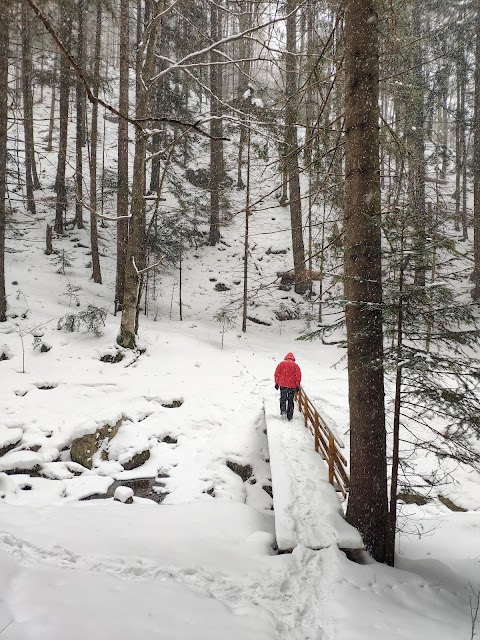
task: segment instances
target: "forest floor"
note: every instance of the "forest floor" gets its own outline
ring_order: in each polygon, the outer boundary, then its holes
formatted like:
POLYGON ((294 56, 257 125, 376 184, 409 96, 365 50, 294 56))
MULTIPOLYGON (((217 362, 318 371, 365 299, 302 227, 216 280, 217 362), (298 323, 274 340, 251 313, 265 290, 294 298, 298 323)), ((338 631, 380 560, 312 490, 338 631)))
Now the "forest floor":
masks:
MULTIPOLYGON (((263 409, 265 397, 274 399, 273 374, 276 363, 292 350, 303 371, 304 387, 325 416, 348 444, 347 376, 341 348, 319 342, 295 341, 307 327, 303 320, 278 321, 275 311, 309 310, 309 303, 275 285, 275 272, 290 266, 287 211, 279 208, 252 216, 251 286, 258 289, 248 315, 270 326, 249 322, 246 335, 239 332, 238 302, 234 326, 224 326, 213 317, 241 293, 242 222, 238 215, 223 231, 223 243, 215 247, 199 247, 183 261, 183 321, 179 321, 178 274, 165 272, 156 284, 159 294, 147 318, 140 316, 141 354, 125 353, 119 363, 104 362, 100 358, 117 354, 115 343, 120 318, 113 315, 114 261, 111 224, 101 231, 103 286, 89 282, 88 231, 72 231, 63 239, 55 239, 56 257, 43 255, 44 224, 52 217, 47 203, 36 219, 9 227, 7 260, 9 319, 1 328, 1 447, 13 447, 0 460, 0 503, 0 636, 6 640, 146 639, 319 640, 406 639, 467 640, 473 636, 471 605, 480 589, 480 477, 467 468, 451 467, 442 486, 432 488, 423 505, 401 503, 396 570, 378 564, 356 565, 334 546, 313 552, 299 545, 291 555, 275 555, 272 500, 267 490, 271 482, 263 409), (70 444, 75 437, 121 420, 121 426, 109 445, 107 459, 95 454, 92 469, 87 471, 70 461, 70 444), (102 337, 56 329, 59 317, 84 310, 88 304, 109 309, 102 337), (133 483, 137 496, 131 505, 111 499, 112 487, 133 483), (149 458, 142 466, 126 471, 121 463, 148 450, 149 458), (251 477, 244 482, 226 463, 251 466, 251 477), (58 273, 60 257, 69 257, 63 273, 58 273), (215 290, 219 282, 228 289, 215 290)), ((433 473, 434 460, 419 451, 414 461, 422 475, 433 473)))

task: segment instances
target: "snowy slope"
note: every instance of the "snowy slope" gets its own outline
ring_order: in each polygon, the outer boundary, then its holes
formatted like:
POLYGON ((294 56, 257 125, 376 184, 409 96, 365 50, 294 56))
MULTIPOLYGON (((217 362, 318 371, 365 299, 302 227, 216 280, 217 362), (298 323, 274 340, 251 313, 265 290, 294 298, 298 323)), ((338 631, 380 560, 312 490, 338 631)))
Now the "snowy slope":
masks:
MULTIPOLYGON (((100 231, 103 286, 90 282, 88 228, 54 239, 55 250, 67 253, 72 264, 60 275, 54 259, 43 254, 45 225, 52 220, 52 192, 44 188, 35 220, 18 211, 9 227, 7 261, 9 320, 0 327, 0 377, 0 448, 12 448, 0 460, 0 490, 0 635, 9 640, 59 640, 90 637, 99 640, 207 638, 303 640, 461 639, 471 637, 470 596, 479 589, 480 478, 464 468, 454 469, 443 492, 469 513, 454 513, 436 500, 422 507, 402 506, 399 544, 400 570, 372 564, 361 566, 350 563, 334 544, 316 552, 299 545, 291 555, 275 555, 272 499, 264 487, 272 486, 263 406, 277 402, 272 379, 275 363, 293 350, 302 369, 306 391, 348 445, 347 379, 342 351, 332 346, 295 341, 306 325, 302 320, 278 321, 278 312, 309 311, 314 318, 318 310, 291 291, 279 290, 276 272, 292 267, 288 210, 278 207, 273 195, 257 205, 250 220, 249 315, 271 326, 249 322, 246 335, 239 332, 243 266, 243 192, 230 191, 233 218, 222 230, 222 244, 194 249, 183 261, 183 322, 179 321, 178 273, 173 268, 159 275, 158 296, 151 304, 149 317, 140 316, 142 354, 128 354, 117 364, 100 361, 101 356, 116 354, 115 340, 120 318, 113 316, 114 226, 109 222, 100 231), (123 421, 106 452, 107 460, 95 455, 91 471, 71 463, 69 447, 75 437, 123 421), (57 320, 67 313, 84 309, 88 303, 109 309, 103 337, 57 331, 57 320), (105 498, 116 485, 145 479, 156 500, 137 497, 130 506, 105 498), (122 463, 147 449, 150 457, 141 467, 125 472, 122 463), (213 318, 226 307, 236 320, 222 338, 222 325, 213 318), (226 463, 251 466, 252 476, 244 482, 226 463), (35 347, 33 333, 49 348, 47 353, 35 347)), ((276 187, 269 174, 258 174, 252 200, 276 187)), ((52 176, 55 156, 42 156, 43 181, 52 176)), ((114 126, 107 122, 108 140, 113 141, 114 126)), ((429 469, 430 460, 421 458, 418 463, 429 469)))

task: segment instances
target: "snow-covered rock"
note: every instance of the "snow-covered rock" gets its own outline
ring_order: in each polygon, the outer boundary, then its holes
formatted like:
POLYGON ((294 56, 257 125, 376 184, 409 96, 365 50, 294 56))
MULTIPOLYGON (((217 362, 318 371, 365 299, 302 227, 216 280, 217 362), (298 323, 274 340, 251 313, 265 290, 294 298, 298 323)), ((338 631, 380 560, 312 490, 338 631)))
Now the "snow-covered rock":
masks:
POLYGON ((133 503, 133 499, 134 493, 132 489, 124 486, 120 486, 116 488, 114 495, 114 500, 119 501, 123 503, 129 504, 133 503))

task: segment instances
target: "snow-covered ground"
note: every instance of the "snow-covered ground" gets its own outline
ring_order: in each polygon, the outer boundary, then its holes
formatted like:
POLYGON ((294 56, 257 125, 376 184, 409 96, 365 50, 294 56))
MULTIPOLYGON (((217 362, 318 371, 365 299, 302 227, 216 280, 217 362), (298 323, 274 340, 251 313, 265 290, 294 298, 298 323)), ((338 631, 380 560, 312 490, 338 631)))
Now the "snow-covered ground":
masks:
MULTIPOLYGON (((8 227, 6 268, 9 317, 0 330, 0 448, 9 449, 0 459, 0 637, 4 640, 132 640, 193 640, 385 640, 457 640, 472 638, 471 597, 480 590, 480 477, 466 468, 453 469, 440 493, 468 511, 453 513, 431 493, 432 501, 424 506, 401 506, 398 568, 350 563, 334 543, 315 552, 299 544, 292 554, 277 555, 264 405, 274 406, 273 368, 291 350, 302 368, 305 390, 348 446, 347 380, 342 350, 316 342, 296 342, 305 321, 277 319, 303 311, 318 312, 293 291, 279 290, 276 272, 292 266, 288 210, 278 207, 273 196, 263 199, 250 219, 249 316, 268 325, 249 322, 247 334, 240 333, 239 302, 242 294, 243 216, 240 212, 222 230, 222 242, 216 247, 200 247, 183 258, 183 322, 179 321, 178 275, 174 270, 160 275, 148 318, 140 316, 141 355, 127 353, 119 363, 104 362, 100 358, 117 354, 115 343, 120 317, 113 317, 114 224, 99 229, 103 285, 91 283, 88 230, 76 230, 53 240, 57 258, 43 255, 46 222, 52 221, 54 152, 39 157, 42 186, 35 219, 18 209, 8 227), (60 317, 86 309, 87 304, 109 309, 102 337, 56 330, 60 317), (119 432, 93 456, 91 471, 71 461, 70 448, 73 439, 107 425, 119 432), (115 501, 110 497, 117 486, 134 486, 134 504, 115 501), (214 317, 226 307, 233 313, 233 326, 223 327, 214 317), (149 458, 140 466, 126 471, 124 465, 139 453, 149 458), (235 465, 251 466, 251 476, 245 481, 230 468, 235 465), (59 274, 58 256, 66 256, 65 274, 59 274)), ((275 187, 270 175, 254 165, 253 202, 275 187)), ((115 126, 107 121, 107 166, 114 156, 115 126)), ((230 190, 231 211, 243 211, 245 193, 230 190)), ((418 464, 428 473, 430 461, 419 454, 418 464)))
MULTIPOLYGON (((42 249, 42 222, 27 224, 21 242, 10 243, 18 252, 7 254, 10 320, 1 327, 6 360, 0 361, 2 422, 0 446, 15 446, 0 459, 1 470, 19 472, 0 476, 0 542, 1 602, 0 635, 7 640, 120 639, 269 639, 380 640, 384 638, 458 640, 471 637, 470 597, 480 589, 480 496, 478 475, 461 476, 466 513, 454 513, 436 500, 424 506, 403 506, 397 570, 374 563, 362 566, 349 562, 335 544, 314 552, 300 545, 289 555, 275 554, 273 501, 263 487, 272 486, 263 402, 275 402, 272 376, 276 362, 292 350, 303 371, 305 389, 348 444, 347 381, 341 350, 315 342, 295 342, 304 325, 301 321, 277 322, 271 309, 293 295, 269 286, 251 313, 272 326, 249 323, 247 334, 239 332, 240 321, 226 331, 222 350, 222 326, 212 318, 232 293, 214 291, 216 281, 236 288, 240 234, 235 221, 224 231, 225 246, 200 248, 184 261, 184 321, 179 322, 176 302, 172 304, 173 274, 163 276, 157 321, 141 317, 142 356, 128 354, 120 363, 101 362, 102 355, 114 353, 119 319, 112 316, 112 255, 102 259, 105 285, 97 286, 87 280, 85 249, 72 245, 86 243, 86 231, 71 233, 80 241, 56 240, 57 248, 70 247, 76 262, 61 276, 42 249), (68 283, 78 287, 79 310, 89 303, 110 308, 103 337, 57 331, 57 318, 78 308, 64 294, 68 283), (75 437, 123 420, 103 457, 94 454, 92 471, 71 463, 69 447, 75 437), (100 498, 82 501, 135 478, 149 478, 158 501, 135 497, 133 505, 100 498), (121 463, 148 449, 150 457, 141 467, 125 472, 121 463), (252 466, 252 476, 245 482, 227 466, 226 462, 252 466), (33 349, 32 329, 51 350, 33 349)), ((265 231, 276 217, 280 228, 288 228, 286 212, 279 209, 271 216, 259 215, 252 220, 260 276, 267 282, 290 256, 265 255, 272 241, 265 231)), ((286 232, 276 235, 276 247, 286 246, 286 232)))

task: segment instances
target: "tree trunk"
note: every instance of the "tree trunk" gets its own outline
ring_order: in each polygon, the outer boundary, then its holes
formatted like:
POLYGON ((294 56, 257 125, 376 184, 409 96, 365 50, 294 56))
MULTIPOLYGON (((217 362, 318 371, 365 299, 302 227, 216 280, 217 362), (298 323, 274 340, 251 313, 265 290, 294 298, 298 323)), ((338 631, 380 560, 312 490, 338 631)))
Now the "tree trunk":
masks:
POLYGON ((286 156, 285 161, 288 173, 289 199, 295 280, 295 293, 305 294, 310 288, 310 279, 306 277, 304 244, 303 239, 302 211, 298 157, 299 152, 296 121, 298 117, 297 80, 296 43, 296 18, 298 13, 294 10, 296 6, 296 0, 288 0, 286 7, 287 16, 286 23, 286 72, 285 143, 286 156))
POLYGON ((425 153, 425 86, 423 68, 423 57, 421 19, 421 6, 415 3, 412 13, 413 34, 416 42, 414 80, 413 126, 412 131, 413 155, 411 163, 412 200, 414 211, 415 238, 414 242, 415 260, 415 267, 414 284, 420 287, 425 287, 427 266, 429 262, 426 250, 427 224, 425 193, 425 176, 426 172, 425 153))
POLYGON ((392 460, 390 495, 390 501, 388 517, 388 526, 386 556, 386 561, 390 566, 394 566, 395 554, 395 546, 397 515, 397 504, 398 482, 400 431, 401 390, 402 380, 402 369, 403 325, 404 275, 405 268, 404 261, 404 229, 402 226, 402 232, 400 240, 400 266, 398 296, 397 329, 396 360, 396 372, 394 406, 393 427, 392 460))
POLYGON ((49 126, 47 140, 47 152, 51 152, 53 147, 53 135, 55 119, 55 110, 56 96, 58 57, 58 55, 55 51, 54 56, 54 62, 52 75, 51 88, 51 96, 50 109, 49 126))
MULTIPOLYGON (((70 74, 68 61, 65 56, 61 53, 59 83, 60 87, 59 108, 59 140, 57 170, 55 186, 56 194, 56 212, 54 229, 56 233, 63 234, 64 230, 64 216, 66 212, 67 202, 66 186, 65 181, 68 128, 69 99, 70 89, 70 74)), ((70 41, 72 26, 71 18, 61 8, 63 17, 61 27, 61 39, 64 45, 68 48, 70 41)))
MULTIPOLYGON (((237 92, 239 105, 243 105, 244 101, 243 97, 248 87, 251 70, 251 62, 249 59, 251 56, 251 43, 243 39, 239 43, 239 53, 241 61, 239 65, 240 69, 238 76, 237 92)), ((241 125, 238 151, 237 170, 237 182, 236 187, 242 190, 245 186, 242 176, 243 153, 246 137, 246 129, 244 125, 241 125)), ((241 2, 239 6, 240 7, 239 20, 239 31, 243 32, 252 26, 252 2, 241 2)))
MULTIPOLYGON (((130 211, 131 215, 125 275, 125 284, 120 331, 117 340, 118 344, 123 347, 132 349, 136 347, 137 311, 139 302, 141 278, 139 273, 145 261, 144 255, 145 251, 145 168, 147 145, 147 139, 144 133, 137 129, 135 148, 133 175, 132 195, 130 211)), ((136 115, 138 119, 146 118, 148 114, 149 97, 147 85, 153 73, 154 67, 154 58, 159 24, 159 20, 154 17, 145 32, 143 38, 144 44, 137 58, 136 107, 136 115)))
POLYGON ((475 82, 473 136, 474 136, 473 147, 474 215, 474 266, 472 276, 474 287, 472 291, 472 297, 474 301, 480 300, 480 0, 476 0, 476 20, 475 51, 475 70, 474 74, 475 82))
POLYGON ((0 322, 6 322, 6 317, 7 303, 5 285, 5 238, 6 216, 6 185, 7 151, 8 109, 8 94, 5 89, 8 85, 8 60, 9 42, 10 0, 4 0, 0 5, 0 87, 5 88, 0 93, 0 322))
MULTIPOLYGON (((84 88, 81 80, 77 77, 75 98, 76 110, 76 153, 75 176, 76 199, 75 204, 75 223, 79 229, 84 227, 83 218, 83 169, 82 148, 84 145, 84 122, 85 118, 84 101, 84 88)), ((85 69, 84 25, 84 14, 85 0, 78 0, 77 11, 77 62, 82 69, 85 69)))
MULTIPOLYGON (((211 117, 210 128, 210 133, 212 137, 210 141, 210 219, 209 244, 214 247, 220 239, 220 184, 222 176, 223 156, 223 144, 220 139, 222 135, 222 127, 220 103, 220 77, 221 71, 220 66, 214 63, 220 60, 219 55, 213 50, 210 55, 211 64, 210 69, 210 113, 211 117)), ((210 8, 211 41, 216 42, 220 39, 220 9, 216 3, 211 3, 210 8)))
POLYGON ((34 147, 33 112, 33 101, 32 90, 33 74, 31 54, 31 24, 26 3, 22 3, 21 8, 21 29, 22 51, 22 79, 23 117, 25 144, 25 175, 27 202, 27 208, 32 214, 36 213, 34 194, 34 189, 40 188, 38 177, 36 170, 34 147))
POLYGON ((345 278, 347 345, 351 442, 351 481, 347 515, 348 521, 360 531, 367 549, 379 562, 385 561, 388 505, 387 498, 386 446, 384 396, 381 259, 379 155, 378 103, 379 91, 378 86, 379 72, 377 19, 374 0, 347 0, 345 19, 345 58, 346 80, 345 143, 346 165, 345 194, 345 278))
MULTIPOLYGON (((117 305, 121 307, 123 303, 128 237, 128 211, 129 195, 128 162, 128 123, 120 117, 118 124, 117 204, 117 215, 119 219, 117 223, 117 253, 115 299, 117 305)), ((129 0, 121 0, 120 9, 120 40, 119 45, 120 49, 119 112, 127 114, 129 109, 129 0)))
MULTIPOLYGON (((95 283, 101 284, 102 282, 99 253, 97 226, 97 158, 98 136, 98 104, 94 102, 92 106, 91 137, 90 174, 90 234, 92 258, 92 276, 95 283)), ((95 96, 98 96, 100 79, 100 65, 102 22, 102 5, 101 0, 97 0, 96 28, 94 60, 92 91, 95 96)))
POLYGON ((244 243, 244 250, 243 297, 242 328, 242 332, 246 333, 248 304, 248 264, 249 242, 249 227, 250 205, 250 187, 251 155, 251 136, 250 123, 247 121, 247 174, 246 193, 245 216, 244 243))

